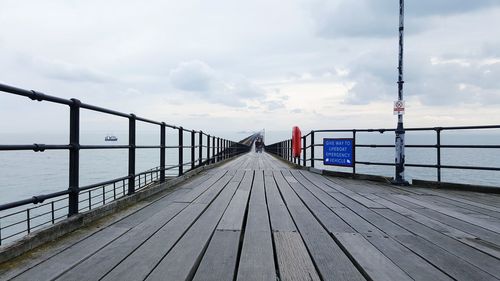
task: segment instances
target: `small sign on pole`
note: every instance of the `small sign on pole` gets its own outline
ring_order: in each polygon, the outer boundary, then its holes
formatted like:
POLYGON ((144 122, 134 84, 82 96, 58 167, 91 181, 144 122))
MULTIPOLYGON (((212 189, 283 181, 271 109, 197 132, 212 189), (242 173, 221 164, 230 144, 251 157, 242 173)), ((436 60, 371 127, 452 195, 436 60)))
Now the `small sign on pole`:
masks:
POLYGON ((399 100, 394 102, 393 113, 395 115, 404 115, 405 109, 405 102, 401 100, 399 100))
POLYGON ((325 138, 323 141, 323 153, 324 165, 328 165, 348 167, 353 167, 355 159, 354 158, 354 140, 351 138, 346 138, 336 139, 325 138))

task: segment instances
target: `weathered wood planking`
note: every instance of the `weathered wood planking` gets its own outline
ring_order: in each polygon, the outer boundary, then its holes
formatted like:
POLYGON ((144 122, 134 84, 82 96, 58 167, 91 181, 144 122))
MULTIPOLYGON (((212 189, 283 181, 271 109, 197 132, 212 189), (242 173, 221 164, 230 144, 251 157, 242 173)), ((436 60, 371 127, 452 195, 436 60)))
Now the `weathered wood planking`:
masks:
POLYGON ((302 240, 301 235, 297 232, 273 232, 273 236, 276 249, 277 262, 279 270, 280 280, 287 281, 319 281, 320 279, 314 267, 314 265, 302 240))
POLYGON ((36 254, 34 259, 13 270, 0 267, 1 280, 86 280, 279 280, 373 280, 498 280, 500 276, 500 196, 469 192, 438 190, 410 187, 395 187, 383 183, 328 177, 302 170, 295 170, 266 153, 249 153, 190 179, 174 189, 140 203, 104 225, 102 231, 91 230, 86 234, 76 233, 75 238, 63 240, 44 255, 36 254))
POLYGON ((243 244, 241 252, 237 275, 237 280, 241 281, 256 280, 276 280, 276 275, 272 241, 266 202, 264 186, 263 171, 257 170, 255 173, 248 209, 248 214, 245 229, 243 244))
POLYGON ((346 255, 309 211, 302 202, 288 185, 289 181, 294 181, 290 174, 288 183, 280 172, 274 172, 274 176, 286 204, 302 236, 310 254, 314 260, 317 268, 323 280, 366 280, 346 255))
POLYGON ((145 280, 184 280, 192 278, 217 224, 235 192, 238 186, 236 182, 230 182, 227 186, 193 225, 189 229, 166 256, 160 262, 145 280))
POLYGON ((360 234, 356 233, 340 233, 335 235, 335 237, 340 244, 348 251, 351 256, 363 269, 372 280, 403 281, 409 281, 413 280, 402 270, 369 242, 360 234))
POLYGON ((238 259, 239 244, 241 237, 241 231, 216 230, 210 241, 209 245, 192 280, 199 281, 209 281, 232 280, 234 279, 235 271, 238 259))
POLYGON ((187 203, 173 203, 168 206, 149 219, 138 225, 126 233, 95 253, 91 258, 79 263, 78 265, 72 268, 60 277, 61 280, 90 280, 102 277, 147 240, 162 227, 187 206, 187 203))
POLYGON ((388 258, 400 268, 404 271, 413 279, 419 281, 425 281, 429 280, 438 281, 454 280, 428 262, 393 239, 387 236, 364 235, 366 239, 388 258))
POLYGON ((271 228, 273 231, 273 237, 280 280, 298 280, 320 280, 314 264, 294 223, 281 197, 278 189, 271 172, 266 170, 265 175, 265 185, 267 201, 271 224, 271 228))

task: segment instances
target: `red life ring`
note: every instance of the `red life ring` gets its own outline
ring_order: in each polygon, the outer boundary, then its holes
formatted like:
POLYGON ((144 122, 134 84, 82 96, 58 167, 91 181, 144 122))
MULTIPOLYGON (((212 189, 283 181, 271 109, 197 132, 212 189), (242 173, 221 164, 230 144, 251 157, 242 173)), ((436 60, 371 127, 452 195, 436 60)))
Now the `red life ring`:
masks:
POLYGON ((302 140, 301 135, 301 131, 298 126, 294 126, 292 130, 292 153, 293 157, 300 157, 301 153, 302 140))

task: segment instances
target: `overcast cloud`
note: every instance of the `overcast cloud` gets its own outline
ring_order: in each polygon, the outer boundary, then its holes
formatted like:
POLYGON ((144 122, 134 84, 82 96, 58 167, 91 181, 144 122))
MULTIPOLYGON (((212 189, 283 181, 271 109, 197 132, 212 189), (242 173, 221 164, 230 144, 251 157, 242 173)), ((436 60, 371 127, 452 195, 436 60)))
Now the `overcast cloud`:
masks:
MULTIPOLYGON (((206 131, 248 131, 264 128, 271 130, 287 130, 294 125, 312 128, 391 127, 396 124, 390 107, 397 94, 398 0, 293 0, 287 1, 269 0, 239 1, 206 1, 198 0, 176 1, 62 1, 24 1, 0 0, 0 82, 67 98, 76 97, 86 102, 206 131)), ((410 126, 449 125, 500 123, 498 112, 500 101, 500 34, 500 0, 406 0, 405 95, 407 103, 406 123, 410 126), (482 113, 471 116, 471 112, 482 113)), ((24 130, 28 128, 49 129, 49 125, 33 124, 32 116, 37 113, 50 123, 66 125, 66 117, 44 105, 37 105, 27 100, 0 95, 0 118, 7 120, 15 116, 21 121, 0 123, 0 129, 4 131, 24 130)), ((97 130, 101 124, 93 119, 97 130)))

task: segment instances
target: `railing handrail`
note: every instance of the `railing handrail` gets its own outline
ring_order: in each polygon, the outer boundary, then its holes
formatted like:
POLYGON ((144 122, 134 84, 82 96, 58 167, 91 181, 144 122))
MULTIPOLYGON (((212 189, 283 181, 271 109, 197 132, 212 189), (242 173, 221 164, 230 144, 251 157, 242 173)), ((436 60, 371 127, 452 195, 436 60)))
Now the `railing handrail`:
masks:
MULTIPOLYGON (((141 183, 141 178, 145 177, 142 183, 146 183, 148 174, 152 182, 154 173, 160 183, 165 182, 165 171, 177 168, 178 176, 182 175, 185 169, 194 169, 201 166, 215 163, 233 157, 250 150, 250 145, 229 140, 209 134, 200 130, 194 130, 172 125, 165 123, 99 106, 84 103, 77 99, 67 99, 45 94, 37 91, 18 88, 0 83, 0 92, 29 98, 34 101, 43 101, 68 106, 70 111, 69 144, 0 144, 0 151, 14 151, 31 150, 35 152, 42 152, 50 150, 69 150, 69 188, 66 190, 34 196, 30 198, 0 205, 0 211, 11 209, 30 204, 37 204, 49 199, 68 195, 68 216, 74 215, 79 212, 79 194, 84 191, 89 193, 89 210, 92 206, 90 192, 102 188, 103 204, 106 200, 105 189, 106 185, 114 185, 114 193, 116 183, 122 183, 123 196, 135 193, 137 179, 139 188, 145 187, 141 183), (105 181, 84 186, 80 186, 79 164, 80 150, 89 150, 92 149, 128 149, 128 175, 105 181), (120 145, 89 145, 80 143, 80 109, 84 109, 120 117, 128 119, 128 144, 120 145), (136 145, 136 125, 137 121, 157 125, 160 130, 160 145, 136 145), (136 149, 158 149, 160 153, 160 166, 137 174, 135 167, 136 149), (177 165, 166 165, 166 149, 177 149, 179 157, 177 165), (166 145, 166 128, 172 129, 177 132, 179 142, 175 145, 166 145), (186 163, 183 156, 185 149, 189 149, 190 161, 186 163), (184 137, 185 133, 189 133, 191 137, 184 137), (206 155, 203 155, 203 148, 206 148, 206 155), (125 185, 129 192, 125 195, 125 185)), ((30 208, 26 209, 27 214, 28 234, 30 230, 30 208)), ((0 246, 4 238, 2 234, 2 225, 0 221, 0 246)), ((54 207, 52 202, 52 224, 54 221, 54 207)))
MULTIPOLYGON (((323 161, 323 158, 316 158, 314 151, 314 147, 322 147, 324 143, 315 143, 314 138, 315 134, 322 133, 351 133, 353 141, 353 154, 356 155, 356 148, 362 147, 365 148, 393 148, 396 144, 360 144, 356 142, 357 133, 374 133, 395 132, 395 128, 381 128, 377 129, 315 129, 306 134, 301 137, 301 141, 303 144, 301 148, 301 156, 297 158, 292 157, 292 140, 288 139, 278 142, 266 146, 266 150, 279 156, 288 161, 304 166, 314 167, 315 161, 323 161), (308 150, 311 156, 307 157, 308 150)), ((500 144, 480 145, 482 144, 442 144, 441 139, 441 133, 445 131, 450 131, 496 129, 500 129, 500 125, 489 125, 455 126, 425 127, 414 127, 404 129, 407 131, 431 131, 435 133, 436 139, 436 144, 408 144, 404 147, 411 148, 431 148, 436 149, 436 164, 426 164, 406 163, 405 165, 410 167, 433 168, 437 170, 437 182, 441 182, 441 169, 477 170, 490 171, 500 171, 500 167, 471 166, 455 165, 443 165, 441 162, 441 148, 464 149, 464 148, 475 149, 500 149, 500 144)), ((395 166, 395 163, 374 162, 366 161, 357 161, 353 156, 352 174, 356 176, 356 164, 368 165, 395 166)))

